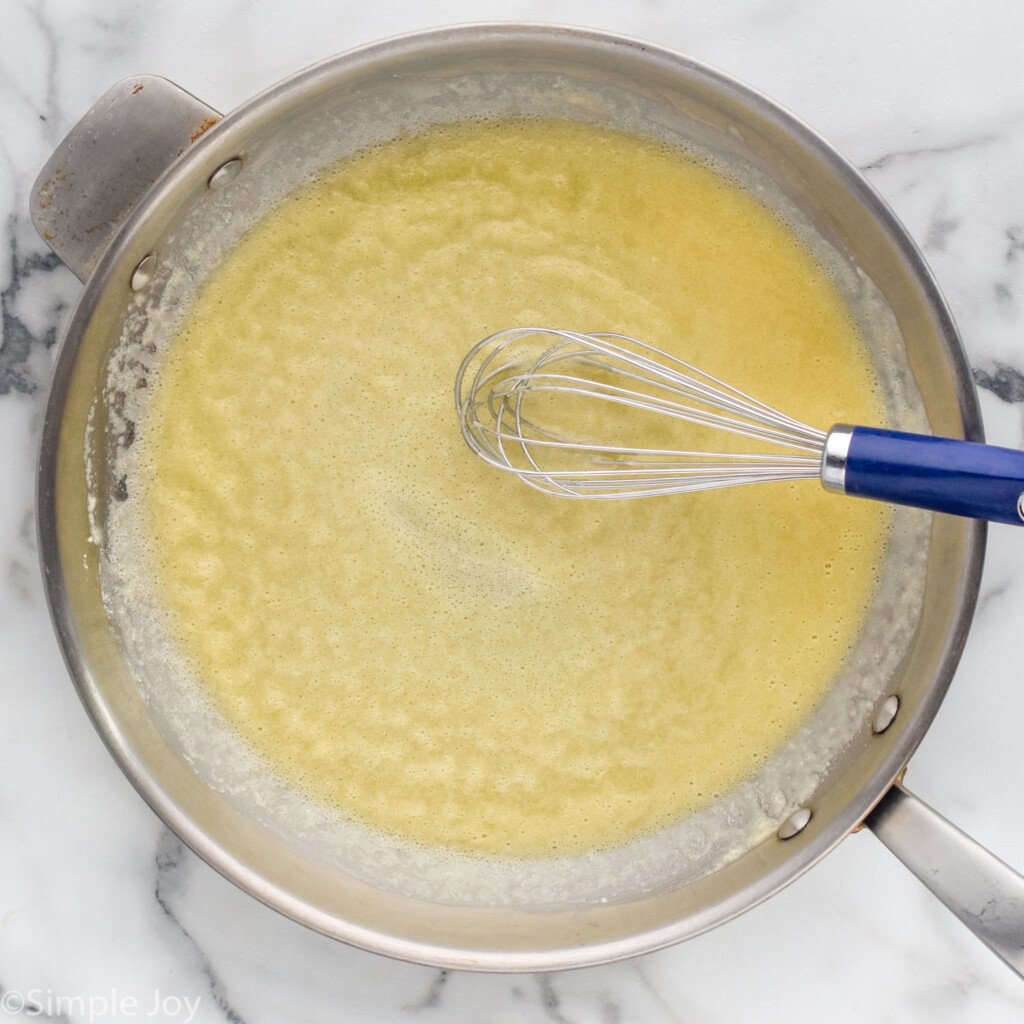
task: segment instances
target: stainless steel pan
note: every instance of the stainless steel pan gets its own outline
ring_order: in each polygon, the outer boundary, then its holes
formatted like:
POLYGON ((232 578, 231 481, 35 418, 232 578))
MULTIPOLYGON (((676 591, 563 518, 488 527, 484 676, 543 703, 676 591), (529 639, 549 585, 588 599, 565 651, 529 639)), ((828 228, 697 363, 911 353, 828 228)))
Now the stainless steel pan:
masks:
POLYGON ((312 163, 335 142, 348 151, 432 119, 513 107, 517 112, 622 119, 621 110, 740 155, 882 294, 893 315, 928 423, 936 433, 981 441, 982 429, 969 371, 950 315, 916 247, 883 203, 855 171, 808 129, 762 96, 677 54, 618 37, 569 28, 509 24, 438 30, 371 45, 304 70, 224 116, 162 78, 141 77, 117 84, 86 115, 43 170, 32 197, 33 218, 43 237, 85 283, 59 353, 44 428, 37 481, 40 548, 52 618, 72 676, 93 721, 126 775, 168 825, 218 871, 269 906, 328 935, 384 954, 446 967, 515 971, 577 967, 639 954, 696 935, 758 904, 792 881, 864 823, 989 946, 1019 973, 1024 973, 1024 880, 901 787, 902 772, 938 709, 958 661, 976 601, 986 536, 984 524, 935 516, 918 573, 923 596, 914 629, 854 735, 809 798, 776 808, 778 830, 734 861, 687 885, 651 885, 637 898, 536 907, 429 902, 369 884, 246 813, 189 766, 146 700, 101 597, 103 506, 118 497, 119 480, 87 478, 87 457, 114 442, 111 414, 98 402, 119 340, 132 316, 160 314, 161 265, 196 213, 209 206, 229 235, 233 209, 283 167, 312 163))

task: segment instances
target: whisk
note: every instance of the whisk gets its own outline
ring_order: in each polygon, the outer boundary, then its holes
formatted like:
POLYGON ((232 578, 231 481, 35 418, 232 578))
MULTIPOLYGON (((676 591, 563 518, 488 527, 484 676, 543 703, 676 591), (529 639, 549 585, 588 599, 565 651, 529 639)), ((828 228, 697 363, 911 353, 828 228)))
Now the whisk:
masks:
POLYGON ((496 333, 471 348, 456 378, 456 399, 463 435, 470 448, 490 465, 513 474, 538 491, 562 497, 595 500, 646 498, 762 483, 818 478, 827 490, 965 516, 1024 525, 1024 452, 964 441, 841 424, 824 431, 787 416, 704 371, 639 340, 611 333, 586 334, 547 328, 513 328, 496 333), (766 451, 746 453, 686 450, 686 444, 673 445, 671 435, 682 424, 710 428, 750 440, 766 451))

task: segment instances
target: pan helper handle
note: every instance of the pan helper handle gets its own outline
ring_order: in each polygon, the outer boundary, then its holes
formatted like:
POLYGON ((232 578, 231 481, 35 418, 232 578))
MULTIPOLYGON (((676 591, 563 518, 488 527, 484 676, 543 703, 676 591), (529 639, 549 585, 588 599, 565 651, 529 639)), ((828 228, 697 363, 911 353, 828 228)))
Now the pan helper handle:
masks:
POLYGON ((968 517, 1024 526, 1024 451, 963 441, 856 426, 836 425, 826 438, 822 464, 822 483, 828 490, 968 517))
POLYGON ((184 150, 201 138, 222 117, 217 111, 168 80, 144 74, 121 81, 106 92, 80 120, 49 159, 34 185, 30 205, 32 220, 42 238, 80 280, 87 279, 118 230, 150 188, 184 150))

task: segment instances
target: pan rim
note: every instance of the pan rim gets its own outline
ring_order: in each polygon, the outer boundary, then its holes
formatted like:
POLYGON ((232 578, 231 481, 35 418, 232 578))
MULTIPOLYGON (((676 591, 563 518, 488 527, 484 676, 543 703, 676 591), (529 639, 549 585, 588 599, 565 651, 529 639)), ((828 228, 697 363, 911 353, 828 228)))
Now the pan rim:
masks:
POLYGON ((777 122, 842 178, 868 215, 884 230, 913 274, 929 306, 952 365, 966 438, 977 442, 984 439, 977 397, 957 330, 934 277, 908 232, 864 177, 815 132, 773 100, 702 63, 662 47, 614 33, 549 23, 492 22, 435 28, 366 44, 313 64, 250 98, 222 119, 166 170, 123 224, 86 282, 65 330, 46 407, 37 469, 37 525, 41 566, 50 616, 69 672, 90 718, 123 773, 162 821, 201 858, 235 885, 285 916, 333 938, 401 960, 445 968, 515 972, 569 969, 616 961, 659 949, 710 930, 768 899, 815 865, 864 820, 902 771, 936 715, 959 662, 977 601, 987 533, 985 522, 970 523, 955 619, 933 679, 905 730, 873 775, 860 786, 856 796, 825 826, 798 844, 778 869, 698 914, 684 916, 660 927, 592 945, 530 951, 465 949, 408 939, 342 919, 297 897, 227 851, 170 798, 135 752, 91 675, 80 648, 60 556, 56 497, 60 440, 78 349, 100 300, 110 287, 137 230, 177 183, 189 176, 219 142, 254 118, 278 117, 312 87, 364 65, 411 50, 498 41, 505 43, 558 42, 593 48, 623 51, 702 78, 777 122))

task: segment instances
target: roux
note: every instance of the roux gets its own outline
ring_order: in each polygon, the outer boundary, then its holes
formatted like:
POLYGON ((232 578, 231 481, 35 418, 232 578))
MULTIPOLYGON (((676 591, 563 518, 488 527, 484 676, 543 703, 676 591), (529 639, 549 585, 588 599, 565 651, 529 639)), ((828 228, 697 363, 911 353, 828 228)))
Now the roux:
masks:
POLYGON ((161 366, 137 441, 148 558, 181 655, 227 720, 292 786, 356 821, 425 844, 514 857, 571 854, 614 845, 675 822, 757 770, 815 709, 859 634, 881 560, 889 514, 880 504, 842 500, 807 482, 625 503, 567 502, 540 495, 481 463, 463 444, 451 395, 455 372, 469 346, 502 327, 534 324, 625 333, 650 341, 810 424, 885 422, 871 360, 835 286, 788 227, 724 175, 662 145, 591 126, 556 121, 511 120, 437 128, 372 149, 321 174, 258 223, 208 279, 161 366))

